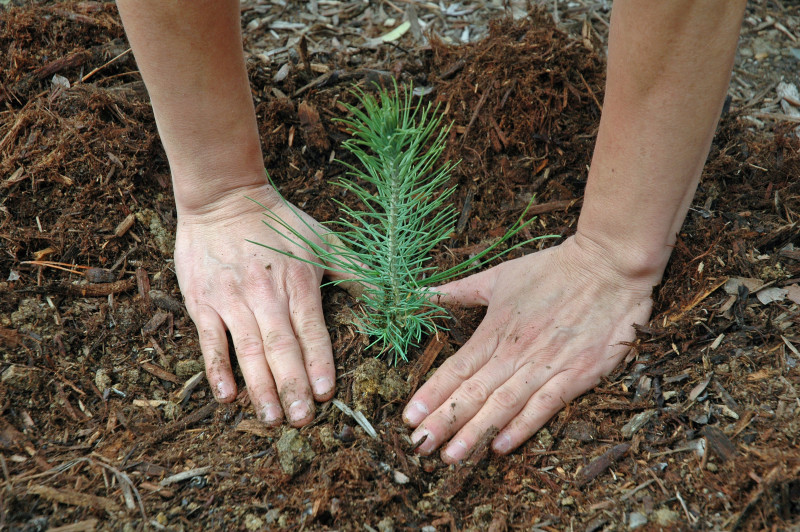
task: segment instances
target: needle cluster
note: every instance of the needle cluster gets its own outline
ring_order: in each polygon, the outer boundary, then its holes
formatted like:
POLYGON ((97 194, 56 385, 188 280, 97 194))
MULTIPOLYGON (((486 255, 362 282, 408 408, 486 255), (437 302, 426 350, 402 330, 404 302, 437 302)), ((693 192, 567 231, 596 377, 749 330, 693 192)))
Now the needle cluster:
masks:
MULTIPOLYGON (((351 116, 341 120, 353 136, 342 145, 358 159, 359 166, 342 162, 348 169, 347 174, 338 178, 334 183, 356 197, 361 206, 353 208, 334 199, 341 209, 341 219, 324 225, 331 233, 323 234, 307 225, 325 244, 321 245, 303 236, 300 232, 268 210, 264 223, 313 255, 317 260, 311 262, 332 271, 342 273, 362 287, 361 305, 354 318, 359 330, 374 340, 371 345, 379 345, 381 353, 388 352, 393 355, 395 364, 426 335, 436 331, 446 312, 434 302, 436 294, 434 287, 487 262, 487 256, 533 220, 523 222, 524 214, 506 234, 482 252, 445 271, 437 272, 430 260, 432 251, 453 233, 458 213, 447 201, 456 188, 447 186, 454 163, 447 161, 438 165, 450 127, 441 127, 441 118, 431 106, 414 105, 410 88, 402 94, 396 85, 393 94, 381 89, 377 97, 357 90, 358 106, 346 106, 351 116)), ((273 248, 269 248, 292 257, 298 256, 273 248)), ((527 242, 505 250, 501 255, 527 242)))

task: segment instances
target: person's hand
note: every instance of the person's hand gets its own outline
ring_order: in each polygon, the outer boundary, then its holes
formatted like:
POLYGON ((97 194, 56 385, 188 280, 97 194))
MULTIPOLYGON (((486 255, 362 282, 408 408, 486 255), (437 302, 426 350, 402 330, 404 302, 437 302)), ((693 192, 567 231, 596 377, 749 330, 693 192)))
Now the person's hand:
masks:
MULTIPOLYGON (((208 380, 217 400, 227 402, 234 400, 237 394, 229 357, 226 329, 230 331, 237 357, 252 402, 259 418, 267 424, 279 424, 285 414, 292 426, 302 426, 314 418, 314 398, 319 401, 328 400, 334 394, 335 372, 329 335, 323 317, 319 285, 324 272, 319 268, 279 254, 247 241, 251 240, 291 252, 300 257, 311 259, 308 254, 262 223, 264 209, 246 197, 253 198, 269 208, 279 217, 310 238, 314 235, 267 185, 230 190, 202 209, 183 213, 179 207, 175 254, 176 271, 187 309, 197 328, 208 380)), ((316 222, 298 210, 307 222, 322 230, 316 222)))
POLYGON ((634 278, 616 267, 609 253, 583 237, 571 237, 562 244, 497 266, 485 271, 437 288, 443 295, 440 302, 470 305, 488 305, 486 316, 469 341, 454 355, 447 359, 426 384, 415 393, 404 411, 404 420, 416 429, 411 437, 415 443, 428 435, 417 451, 427 455, 443 444, 442 460, 453 463, 466 457, 483 434, 493 427, 501 430, 491 444, 496 452, 506 454, 522 444, 567 403, 593 387, 621 361, 628 349, 624 343, 635 339, 634 323, 643 324, 648 320, 652 307, 651 290, 661 277, 634 278))

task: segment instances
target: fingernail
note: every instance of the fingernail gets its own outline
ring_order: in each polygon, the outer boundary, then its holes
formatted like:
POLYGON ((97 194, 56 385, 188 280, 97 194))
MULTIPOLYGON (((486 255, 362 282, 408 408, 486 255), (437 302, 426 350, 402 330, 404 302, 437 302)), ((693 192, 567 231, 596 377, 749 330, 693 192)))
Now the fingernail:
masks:
POLYGON ((304 419, 308 417, 310 413, 310 409, 308 403, 303 400, 296 400, 290 405, 288 414, 291 421, 299 421, 304 419))
POLYGON ((423 421, 428 416, 429 412, 425 405, 418 401, 414 401, 408 405, 404 413, 405 420, 408 424, 417 425, 423 421))
POLYGON ((330 392, 332 387, 332 383, 330 379, 326 377, 321 377, 316 380, 313 384, 313 390, 315 395, 320 396, 325 396, 330 392))
POLYGON ((427 436, 424 442, 415 449, 419 454, 428 455, 435 449, 435 443, 432 434, 426 429, 417 429, 411 436, 412 443, 415 445, 426 436, 427 436))
POLYGON ((271 403, 267 403, 262 409, 262 421, 267 424, 273 424, 277 422, 281 417, 282 412, 280 407, 278 405, 271 403))
POLYGON ((496 437, 493 446, 494 450, 499 453, 506 453, 510 450, 511 442, 509 436, 505 434, 503 434, 496 437))
POLYGON ((447 447, 444 452, 447 456, 452 462, 457 462, 462 460, 466 457, 467 451, 467 447, 465 443, 461 440, 453 440, 447 447))
POLYGON ((218 400, 226 400, 230 398, 233 393, 233 390, 229 383, 223 381, 219 381, 216 385, 216 396, 218 400))

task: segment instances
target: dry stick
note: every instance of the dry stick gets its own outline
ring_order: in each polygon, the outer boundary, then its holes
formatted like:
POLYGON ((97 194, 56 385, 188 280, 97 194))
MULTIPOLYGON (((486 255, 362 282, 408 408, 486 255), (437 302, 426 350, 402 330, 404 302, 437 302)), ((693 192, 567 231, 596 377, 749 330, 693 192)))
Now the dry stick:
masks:
POLYGON ((215 412, 219 405, 214 399, 207 404, 193 411, 179 420, 174 421, 167 425, 155 431, 135 444, 127 454, 128 457, 135 450, 142 450, 175 434, 202 420, 215 412))
POLYGON ((604 110, 600 102, 580 71, 577 71, 578 75, 594 101, 598 107, 601 112, 604 110))
POLYGON ((473 113, 466 129, 462 138, 462 144, 465 142, 475 122, 482 107, 488 98, 492 88, 488 88, 482 95, 473 113))
POLYGON ((68 284, 54 284, 38 287, 25 288, 16 291, 22 293, 51 294, 58 294, 82 297, 102 297, 116 293, 125 292, 133 288, 137 284, 134 277, 110 283, 78 285, 68 284))
POLYGON ((122 57, 131 52, 131 48, 127 48, 127 49, 102 65, 94 69, 81 78, 80 81, 82 83, 87 81, 88 79, 101 70, 110 65, 122 57))

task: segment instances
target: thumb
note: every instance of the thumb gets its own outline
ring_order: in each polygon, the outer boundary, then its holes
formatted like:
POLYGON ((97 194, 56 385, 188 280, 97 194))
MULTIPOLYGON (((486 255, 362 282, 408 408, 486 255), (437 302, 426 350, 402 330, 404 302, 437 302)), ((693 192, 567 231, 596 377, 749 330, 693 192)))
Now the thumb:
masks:
POLYGON ((432 297, 434 302, 444 304, 458 304, 466 306, 487 306, 491 299, 494 287, 498 277, 498 271, 499 265, 489 269, 469 276, 462 279, 450 282, 440 286, 431 288, 431 291, 438 293, 432 297))

